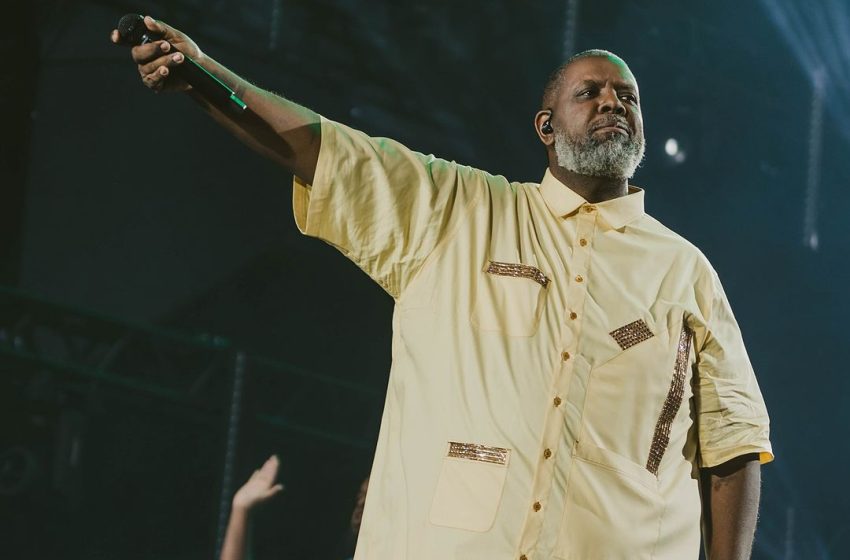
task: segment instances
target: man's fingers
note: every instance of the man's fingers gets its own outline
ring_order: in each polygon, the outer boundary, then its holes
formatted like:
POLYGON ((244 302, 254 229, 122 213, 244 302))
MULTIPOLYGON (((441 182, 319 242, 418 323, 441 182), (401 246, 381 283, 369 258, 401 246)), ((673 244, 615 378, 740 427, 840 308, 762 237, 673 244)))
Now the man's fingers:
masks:
POLYGON ((143 81, 146 86, 156 91, 162 90, 165 80, 169 76, 169 71, 167 67, 160 67, 159 69, 143 77, 143 81))
POLYGON ((160 76, 156 73, 144 77, 143 82, 148 88, 154 91, 160 91, 162 88, 162 80, 160 76))
POLYGON ((181 64, 185 57, 180 53, 173 53, 160 56, 160 57, 146 64, 139 65, 138 68, 140 75, 145 76, 154 72, 163 67, 172 68, 181 64))
MULTIPOLYGON (((141 45, 132 46, 130 50, 132 60, 136 63, 138 71, 144 84, 150 89, 157 91, 165 90, 172 91, 186 91, 191 89, 191 85, 187 83, 183 77, 173 77, 172 69, 185 62, 187 56, 176 48, 173 44, 178 44, 192 56, 197 56, 200 52, 196 45, 187 37, 183 35, 177 30, 146 15, 143 21, 150 34, 164 38, 141 45)), ((110 34, 111 41, 116 44, 122 44, 122 37, 117 29, 113 29, 110 34)))
POLYGON ((152 17, 148 15, 144 17, 144 22, 147 28, 151 31, 153 31, 164 35, 169 29, 165 24, 163 24, 152 17))
POLYGON ((173 49, 167 41, 162 40, 132 47, 131 52, 131 57, 136 64, 145 64, 158 57, 164 54, 171 52, 173 49))
POLYGON ((144 21, 145 24, 148 29, 162 35, 166 39, 173 39, 177 34, 174 29, 166 24, 155 19, 150 16, 145 16, 144 21))

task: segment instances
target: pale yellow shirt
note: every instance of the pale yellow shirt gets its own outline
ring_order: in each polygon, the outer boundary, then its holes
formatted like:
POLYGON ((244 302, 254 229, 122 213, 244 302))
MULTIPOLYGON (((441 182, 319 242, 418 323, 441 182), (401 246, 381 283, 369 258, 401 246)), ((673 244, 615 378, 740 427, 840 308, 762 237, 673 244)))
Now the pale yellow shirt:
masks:
POLYGON ((356 560, 697 559, 700 539, 700 502, 697 471, 747 453, 760 453, 764 462, 772 459, 766 410, 737 325, 714 269, 696 248, 644 212, 644 191, 633 187, 627 196, 591 205, 546 172, 541 184, 508 182, 504 177, 411 151, 393 140, 375 138, 323 119, 320 158, 312 187, 295 179, 294 208, 298 228, 337 247, 394 297, 393 364, 356 555, 356 560))

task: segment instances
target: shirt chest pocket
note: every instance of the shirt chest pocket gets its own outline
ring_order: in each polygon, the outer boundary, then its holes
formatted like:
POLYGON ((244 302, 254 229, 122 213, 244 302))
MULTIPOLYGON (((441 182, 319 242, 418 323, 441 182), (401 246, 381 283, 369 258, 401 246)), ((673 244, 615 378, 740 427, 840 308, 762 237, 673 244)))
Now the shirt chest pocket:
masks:
POLYGON ((448 455, 444 457, 429 516, 430 522, 435 525, 478 532, 486 532, 491 528, 495 520, 501 500, 507 472, 510 449, 491 447, 469 443, 450 442, 448 455))
POLYGON ((514 337, 531 337, 536 333, 544 307, 550 279, 539 269, 531 265, 490 261, 478 278, 470 319, 473 326, 480 331, 495 332, 514 337))

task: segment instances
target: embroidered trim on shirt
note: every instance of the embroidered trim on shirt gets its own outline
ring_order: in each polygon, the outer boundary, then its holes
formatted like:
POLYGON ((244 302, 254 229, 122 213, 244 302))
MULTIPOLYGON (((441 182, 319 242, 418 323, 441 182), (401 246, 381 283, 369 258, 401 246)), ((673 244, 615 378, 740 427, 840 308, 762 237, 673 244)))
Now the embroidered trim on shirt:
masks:
POLYGON ((544 273, 535 267, 528 265, 490 261, 489 265, 486 272, 491 274, 516 277, 528 278, 533 280, 545 288, 549 285, 550 279, 546 277, 544 273))
POLYGON ((687 326, 683 326, 678 343, 673 378, 656 425, 646 467, 648 471, 657 476, 660 464, 669 442, 670 431, 672 423, 682 403, 691 345, 692 334, 687 326))
POLYGON ((627 349, 654 336, 644 321, 640 319, 616 329, 609 333, 615 340, 623 350, 627 349))
POLYGON ((462 458, 477 461, 503 465, 507 463, 509 450, 504 448, 492 447, 468 443, 450 442, 448 457, 462 458))

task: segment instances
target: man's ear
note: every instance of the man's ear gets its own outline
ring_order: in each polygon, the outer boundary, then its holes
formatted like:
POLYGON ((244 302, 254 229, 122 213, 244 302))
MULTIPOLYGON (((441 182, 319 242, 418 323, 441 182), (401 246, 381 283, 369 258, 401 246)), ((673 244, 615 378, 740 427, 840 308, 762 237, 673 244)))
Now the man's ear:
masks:
POLYGON ((552 114, 551 110, 541 110, 536 113, 534 120, 535 131, 543 144, 547 146, 550 146, 554 144, 554 132, 551 120, 552 114))

